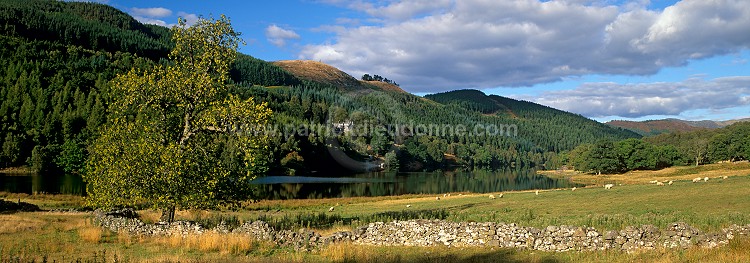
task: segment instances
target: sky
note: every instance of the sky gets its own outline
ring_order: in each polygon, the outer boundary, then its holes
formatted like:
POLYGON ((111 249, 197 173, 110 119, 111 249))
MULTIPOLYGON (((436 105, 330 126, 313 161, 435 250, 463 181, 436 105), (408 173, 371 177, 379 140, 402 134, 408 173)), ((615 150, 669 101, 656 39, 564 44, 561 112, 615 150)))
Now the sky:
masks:
POLYGON ((690 120, 723 120, 750 117, 750 0, 479 0, 353 0, 191 1, 99 0, 132 15, 141 22, 171 26, 182 16, 190 23, 200 17, 227 15, 248 45, 240 47, 240 52, 268 61, 303 59, 319 61, 332 65, 356 77, 366 74, 377 74, 395 81, 406 91, 419 95, 462 89, 478 89, 487 93, 530 101, 579 114, 600 121, 675 118, 690 120))

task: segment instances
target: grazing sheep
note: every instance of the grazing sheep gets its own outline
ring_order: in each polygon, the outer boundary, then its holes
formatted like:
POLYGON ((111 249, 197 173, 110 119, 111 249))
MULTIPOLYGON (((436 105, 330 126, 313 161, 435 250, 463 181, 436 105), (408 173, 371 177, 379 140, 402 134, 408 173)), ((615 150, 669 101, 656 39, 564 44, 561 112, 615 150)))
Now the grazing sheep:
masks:
POLYGON ((460 196, 462 196, 462 194, 457 195, 460 196))
POLYGON ((572 191, 576 191, 576 189, 578 188, 574 187, 570 190, 572 191))
POLYGON ((335 211, 334 210, 334 207, 330 207, 328 211, 331 212, 335 211))
POLYGON ((535 195, 539 195, 539 190, 536 190, 535 193, 535 195))
POLYGON ((694 178, 692 181, 694 183, 699 182, 703 179, 701 178, 694 178))
POLYGON ((709 177, 704 177, 703 180, 705 182, 707 182, 709 179, 709 177))
POLYGON ((613 189, 611 188, 615 185, 613 184, 608 184, 604 185, 604 188, 607 189, 613 189))
POLYGON ((406 207, 409 208, 412 206, 409 204, 407 204, 406 207))
POLYGON ((440 197, 437 197, 435 198, 437 202, 438 201, 440 200, 440 197))
POLYGON ((664 186, 665 184, 661 182, 657 182, 656 185, 659 186, 664 186))
POLYGON ((449 193, 446 195, 449 197, 452 195, 449 193))
POLYGON ((668 185, 672 185, 673 183, 673 182, 671 179, 668 183, 668 185))
POLYGON ((722 179, 728 179, 728 176, 723 176, 722 179))
POLYGON ((500 193, 498 197, 499 198, 503 198, 503 193, 500 193))
POLYGON ((447 194, 443 194, 443 198, 447 197, 447 194))
POLYGON ((657 180, 653 180, 648 183, 655 184, 659 182, 657 180))
POLYGON ((490 194, 489 197, 489 199, 496 199, 495 195, 490 194))

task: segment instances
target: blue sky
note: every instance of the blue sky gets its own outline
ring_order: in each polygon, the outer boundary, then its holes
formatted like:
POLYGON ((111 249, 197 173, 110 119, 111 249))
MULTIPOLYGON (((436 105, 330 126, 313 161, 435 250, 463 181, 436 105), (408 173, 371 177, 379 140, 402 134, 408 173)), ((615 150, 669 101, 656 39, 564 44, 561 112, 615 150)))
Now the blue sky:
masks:
POLYGON ((396 81, 407 91, 420 95, 457 89, 472 88, 495 94, 531 101, 580 114, 601 121, 616 119, 640 120, 666 118, 725 120, 750 116, 750 2, 743 0, 624 1, 606 0, 509 0, 505 1, 451 0, 400 0, 197 1, 133 1, 109 0, 104 2, 131 14, 142 22, 166 25, 175 24, 179 15, 191 21, 198 15, 227 15, 248 44, 239 51, 265 60, 310 59, 331 64, 356 77, 365 73, 378 74, 396 81))

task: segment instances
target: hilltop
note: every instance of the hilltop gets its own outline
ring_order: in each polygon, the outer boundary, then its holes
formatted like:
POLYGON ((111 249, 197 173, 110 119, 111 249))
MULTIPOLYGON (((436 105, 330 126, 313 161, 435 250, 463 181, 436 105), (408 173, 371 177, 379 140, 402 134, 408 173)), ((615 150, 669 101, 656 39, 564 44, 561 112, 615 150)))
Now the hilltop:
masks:
POLYGON ((289 72, 297 78, 314 82, 329 86, 336 87, 345 91, 352 91, 368 89, 387 91, 392 91, 406 93, 399 87, 392 84, 379 81, 368 81, 358 80, 350 75, 330 65, 320 62, 308 60, 283 60, 271 63, 280 67, 289 72))

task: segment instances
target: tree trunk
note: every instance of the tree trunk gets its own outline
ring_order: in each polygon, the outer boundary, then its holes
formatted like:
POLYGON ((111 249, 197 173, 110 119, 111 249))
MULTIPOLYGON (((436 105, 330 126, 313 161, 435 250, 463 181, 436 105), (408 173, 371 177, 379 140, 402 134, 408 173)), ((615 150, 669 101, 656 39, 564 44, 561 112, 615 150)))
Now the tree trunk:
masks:
POLYGON ((162 210, 162 214, 160 220, 162 222, 171 223, 174 221, 175 207, 174 205, 167 207, 162 210))

